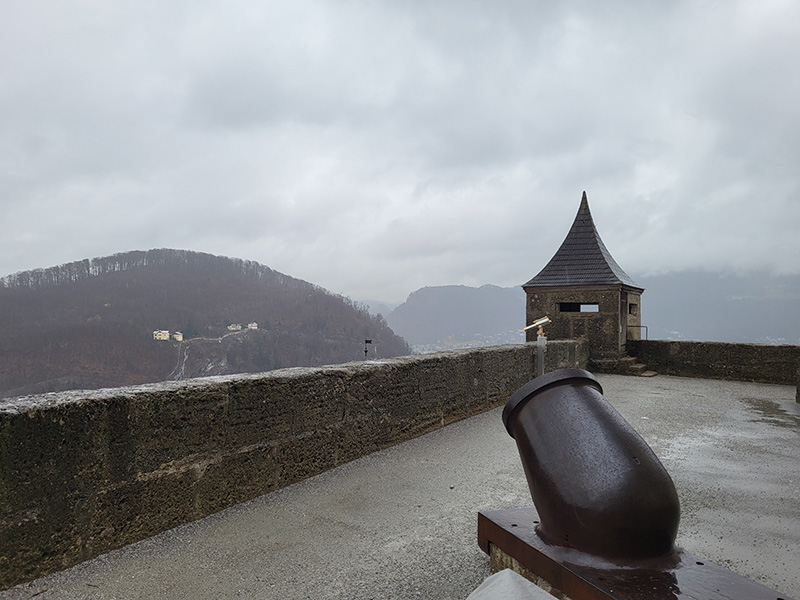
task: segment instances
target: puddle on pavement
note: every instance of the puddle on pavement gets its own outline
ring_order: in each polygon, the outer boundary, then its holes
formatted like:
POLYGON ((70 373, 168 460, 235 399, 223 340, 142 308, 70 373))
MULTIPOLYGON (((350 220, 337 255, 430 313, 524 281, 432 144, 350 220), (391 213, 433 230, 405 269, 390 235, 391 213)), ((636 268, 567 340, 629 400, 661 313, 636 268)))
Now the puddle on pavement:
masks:
POLYGON ((753 420, 756 422, 763 422, 782 427, 790 428, 800 433, 800 405, 796 410, 793 405, 787 409, 776 402, 761 398, 743 398, 750 409, 757 413, 757 418, 753 420))

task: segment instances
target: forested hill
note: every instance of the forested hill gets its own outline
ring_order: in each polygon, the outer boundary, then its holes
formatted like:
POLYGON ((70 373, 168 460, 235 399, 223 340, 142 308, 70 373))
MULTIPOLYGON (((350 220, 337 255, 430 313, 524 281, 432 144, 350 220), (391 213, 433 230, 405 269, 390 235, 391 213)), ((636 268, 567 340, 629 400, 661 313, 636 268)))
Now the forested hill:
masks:
POLYGON ((292 366, 314 366, 363 359, 366 339, 370 358, 410 354, 408 344, 392 332, 381 316, 371 317, 366 308, 307 282, 287 276, 255 262, 181 250, 160 249, 124 253, 11 275, 0 279, 0 397, 73 389, 90 389, 209 375, 263 371, 292 366), (155 330, 181 332, 185 340, 154 341, 155 330), (230 325, 242 325, 241 331, 228 329, 230 325))

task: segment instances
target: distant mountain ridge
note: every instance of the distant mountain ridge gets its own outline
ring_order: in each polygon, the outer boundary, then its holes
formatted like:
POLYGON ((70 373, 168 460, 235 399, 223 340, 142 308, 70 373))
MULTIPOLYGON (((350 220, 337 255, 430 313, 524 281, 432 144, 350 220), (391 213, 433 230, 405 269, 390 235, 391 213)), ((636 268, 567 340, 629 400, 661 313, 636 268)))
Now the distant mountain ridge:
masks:
POLYGON ((393 310, 386 318, 390 326, 416 349, 421 351, 447 348, 524 342, 522 329, 525 325, 525 294, 521 288, 504 288, 488 284, 478 288, 459 285, 424 287, 410 294, 406 301, 393 310))
POLYGON ((370 356, 387 357, 411 353, 407 343, 390 329, 383 318, 370 316, 366 308, 313 284, 288 276, 255 262, 183 250, 160 249, 128 252, 10 275, 0 279, 0 397, 70 389, 108 387, 199 376, 262 371, 293 366, 315 366, 363 359, 366 339, 370 356), (154 341, 154 330, 181 332, 185 340, 154 341), (232 332, 227 327, 232 324, 244 325, 242 331, 232 332))
MULTIPOLYGON (((642 321, 649 339, 666 339, 725 342, 800 345, 800 276, 757 274, 742 276, 700 271, 689 271, 655 276, 634 276, 634 280, 646 289, 642 299, 642 321)), ((430 351, 469 346, 523 342, 524 337, 521 330, 525 325, 525 296, 521 287, 505 288, 489 285, 478 288, 454 285, 422 288, 410 294, 406 301, 385 317, 391 327, 418 351, 430 351)))

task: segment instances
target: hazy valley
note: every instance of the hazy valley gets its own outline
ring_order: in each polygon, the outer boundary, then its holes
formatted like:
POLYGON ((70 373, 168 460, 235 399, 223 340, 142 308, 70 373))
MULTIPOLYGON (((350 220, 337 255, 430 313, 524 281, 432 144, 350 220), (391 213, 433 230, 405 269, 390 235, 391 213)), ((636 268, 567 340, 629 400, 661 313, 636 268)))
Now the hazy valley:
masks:
MULTIPOLYGON (((131 252, 10 275, 0 279, 0 398, 71 389, 90 389, 205 376, 264 371, 287 367, 312 366, 449 349, 524 342, 525 295, 521 287, 444 285, 427 287, 414 291, 396 308, 374 301, 358 303, 254 262, 186 251, 163 249, 131 252)), ((645 290, 641 304, 648 338, 800 345, 800 276, 751 275, 746 277, 704 272, 686 272, 655 276, 633 276, 645 290)))

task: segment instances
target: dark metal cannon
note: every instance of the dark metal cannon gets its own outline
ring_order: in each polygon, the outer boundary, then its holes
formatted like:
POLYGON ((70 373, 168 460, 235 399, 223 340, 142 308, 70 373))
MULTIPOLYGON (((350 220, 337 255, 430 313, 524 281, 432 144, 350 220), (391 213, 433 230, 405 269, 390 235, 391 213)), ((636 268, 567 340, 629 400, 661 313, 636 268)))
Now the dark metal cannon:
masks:
POLYGON ((511 567, 541 585, 573 600, 591 599, 662 600, 687 598, 769 600, 791 600, 782 594, 675 546, 680 514, 678 497, 673 481, 650 447, 603 396, 601 385, 591 373, 580 369, 566 369, 545 374, 525 384, 510 398, 503 412, 503 424, 517 443, 534 506, 480 512, 478 516, 478 543, 491 558, 493 570, 511 567))
POLYGON ((539 515, 538 533, 548 543, 612 558, 651 558, 672 552, 680 516, 678 495, 669 474, 644 440, 602 395, 602 387, 591 373, 580 369, 563 369, 537 378, 520 388, 507 403, 503 412, 504 425, 517 444, 533 500, 539 515))

